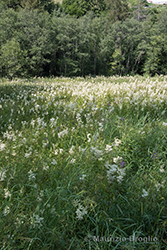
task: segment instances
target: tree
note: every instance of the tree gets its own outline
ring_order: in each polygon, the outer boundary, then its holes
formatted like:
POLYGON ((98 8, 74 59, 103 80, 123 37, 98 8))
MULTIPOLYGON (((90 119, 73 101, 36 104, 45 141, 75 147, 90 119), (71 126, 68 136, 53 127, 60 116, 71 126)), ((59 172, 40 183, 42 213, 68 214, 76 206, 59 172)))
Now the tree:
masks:
POLYGON ((152 18, 156 19, 156 14, 158 13, 157 8, 153 7, 153 5, 150 9, 149 6, 149 2, 148 4, 147 0, 129 0, 129 7, 131 14, 131 16, 135 18, 135 19, 139 21, 143 21, 147 19, 149 17, 147 16, 153 15, 154 17, 152 18))
POLYGON ((107 18, 111 21, 113 22, 118 21, 124 20, 128 17, 129 13, 129 9, 128 5, 127 0, 105 0, 107 13, 107 18))
POLYGON ((0 0, 0 3, 4 3, 7 7, 8 8, 13 8, 15 10, 21 10, 22 8, 26 8, 30 10, 39 9, 41 11, 48 11, 50 14, 53 11, 56 5, 54 4, 53 0, 0 0))
POLYGON ((2 46, 0 52, 0 61, 2 76, 6 76, 10 78, 17 75, 17 76, 21 76, 21 69, 24 63, 24 52, 21 50, 19 42, 18 42, 13 38, 12 40, 8 41, 4 44, 2 46))
POLYGON ((161 12, 158 17, 158 21, 153 24, 152 23, 152 28, 150 29, 150 33, 148 41, 147 52, 147 57, 144 66, 144 72, 152 75, 157 74, 167 74, 167 10, 161 12))
POLYGON ((51 46, 50 37, 51 24, 50 23, 50 17, 48 13, 47 12, 41 13, 40 14, 37 10, 29 11, 25 9, 19 12, 17 21, 15 25, 16 26, 15 37, 20 44, 21 49, 25 52, 26 59, 25 57, 26 64, 25 67, 28 75, 34 76, 35 75, 42 75, 44 70, 44 69, 50 61, 51 46))
POLYGON ((63 0, 62 5, 63 10, 64 8, 65 13, 69 14, 70 15, 80 17, 84 15, 89 11, 93 11, 94 13, 99 14, 104 10, 105 10, 105 4, 104 0, 63 0))
POLYGON ((21 0, 21 4, 22 8, 27 8, 31 10, 35 9, 39 9, 41 11, 48 11, 50 13, 54 10, 55 6, 54 2, 52 1, 54 0, 21 0))
POLYGON ((0 3, 2 3, 8 7, 6 8, 13 8, 15 10, 19 8, 20 7, 22 7, 21 2, 23 0, 0 0, 0 3))

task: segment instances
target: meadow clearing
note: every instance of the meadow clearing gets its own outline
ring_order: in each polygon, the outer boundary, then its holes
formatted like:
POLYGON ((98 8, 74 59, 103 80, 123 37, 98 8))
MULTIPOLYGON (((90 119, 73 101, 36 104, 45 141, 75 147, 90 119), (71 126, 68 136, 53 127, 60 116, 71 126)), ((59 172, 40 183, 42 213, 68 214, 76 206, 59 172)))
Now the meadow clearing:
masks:
POLYGON ((138 250, 145 249, 155 250, 162 249, 167 249, 167 172, 166 168, 167 158, 167 76, 145 77, 140 76, 130 77, 122 77, 115 76, 111 77, 46 78, 16 79, 9 81, 5 79, 0 79, 0 240, 0 249, 7 250, 29 249, 56 250, 79 250, 134 249, 138 250))

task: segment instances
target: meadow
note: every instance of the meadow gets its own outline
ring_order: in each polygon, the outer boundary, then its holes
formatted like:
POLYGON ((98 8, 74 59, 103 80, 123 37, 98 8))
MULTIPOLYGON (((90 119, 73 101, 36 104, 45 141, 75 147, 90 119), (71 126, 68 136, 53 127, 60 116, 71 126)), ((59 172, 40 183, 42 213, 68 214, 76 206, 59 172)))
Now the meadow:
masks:
POLYGON ((167 161, 167 76, 159 76, 152 77, 146 76, 111 77, 41 78, 7 80, 3 77, 0 81, 0 238, 0 249, 7 250, 30 249, 53 250, 85 250, 89 249, 102 250, 110 249, 114 250, 133 249, 139 250, 146 249, 154 250, 167 249, 167 191, 166 187, 167 175, 166 165, 167 161))

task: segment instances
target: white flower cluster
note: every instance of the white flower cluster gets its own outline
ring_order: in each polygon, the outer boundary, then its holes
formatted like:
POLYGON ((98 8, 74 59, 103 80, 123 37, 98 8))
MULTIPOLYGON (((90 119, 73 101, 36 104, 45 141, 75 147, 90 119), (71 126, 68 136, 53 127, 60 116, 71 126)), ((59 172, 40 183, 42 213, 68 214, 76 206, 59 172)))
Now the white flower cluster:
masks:
POLYGON ((11 197, 11 194, 8 189, 4 189, 5 193, 4 197, 6 198, 11 197))
POLYGON ((167 123, 165 122, 163 122, 162 125, 167 126, 167 123))
POLYGON ((96 142, 98 138, 99 134, 100 133, 97 133, 93 135, 93 140, 96 142))
POLYGON ((88 214, 87 213, 87 205, 86 207, 82 206, 80 200, 73 200, 73 203, 74 207, 77 207, 76 213, 76 217, 78 220, 82 220, 84 215, 88 214))
POLYGON ((113 144, 112 143, 113 146, 118 147, 121 142, 122 141, 116 138, 114 138, 115 140, 113 144))
POLYGON ((3 138, 8 138, 6 139, 16 141, 16 136, 13 131, 7 132, 9 131, 7 131, 3 133, 3 138))
POLYGON ((34 215, 31 219, 31 223, 33 227, 38 227, 42 226, 42 222, 44 219, 45 218, 38 216, 40 215, 34 215))
POLYGON ((103 122, 99 122, 98 124, 99 128, 99 131, 103 131, 103 122))
POLYGON ((70 163, 74 164, 76 161, 76 159, 74 158, 72 159, 71 159, 70 163))
POLYGON ((32 153, 33 152, 28 152, 30 153, 25 153, 24 157, 25 156, 27 158, 29 158, 32 153))
POLYGON ((29 158, 32 153, 32 147, 29 147, 28 151, 26 152, 24 156, 27 158, 29 158))
POLYGON ((148 196, 148 193, 144 188, 143 191, 142 197, 144 197, 148 196))
POLYGON ((83 124, 81 117, 81 114, 79 113, 76 114, 76 119, 79 125, 82 124, 83 124))
POLYGON ((41 190, 37 198, 37 201, 42 201, 42 197, 44 196, 44 192, 45 191, 41 190))
POLYGON ((30 181, 34 179, 36 179, 35 175, 32 171, 31 169, 28 173, 29 175, 29 179, 30 181))
POLYGON ((84 174, 78 179, 83 180, 85 180, 86 175, 84 174))
POLYGON ((82 148, 80 145, 79 147, 79 152, 85 153, 83 152, 85 152, 87 148, 82 148))
POLYGON ((6 170, 4 171, 0 171, 0 181, 3 181, 6 177, 6 170))
POLYGON ((84 215, 88 214, 87 213, 87 207, 84 207, 80 204, 78 204, 78 209, 77 207, 76 214, 77 216, 75 217, 79 220, 82 220, 84 215))
POLYGON ((54 158, 52 162, 51 163, 51 164, 56 165, 57 163, 57 162, 54 158))
POLYGON ((107 144, 105 149, 108 154, 111 150, 112 152, 112 146, 107 144))
POLYGON ((49 167, 48 165, 44 165, 43 168, 44 171, 46 171, 50 168, 49 167))
POLYGON ((53 116, 50 120, 50 128, 56 127, 57 123, 58 117, 56 117, 56 120, 53 116))
POLYGON ((121 159, 123 158, 118 156, 117 158, 113 158, 113 162, 116 163, 117 163, 121 160, 123 160, 121 159))
POLYGON ((165 170, 164 171, 164 166, 162 165, 159 170, 162 174, 165 170))
POLYGON ((117 183, 121 183, 123 179, 124 176, 126 175, 125 170, 126 169, 120 168, 116 165, 115 164, 111 165, 110 165, 108 161, 107 161, 105 165, 105 166, 108 170, 107 171, 107 178, 110 183, 114 180, 116 179, 119 182, 117 183))
POLYGON ((103 155, 102 150, 95 149, 97 148, 95 147, 91 147, 91 151, 97 159, 98 158, 99 158, 103 155))
POLYGON ((155 186, 157 190, 158 192, 162 186, 163 188, 165 183, 166 181, 166 180, 163 180, 161 184, 160 183, 156 183, 155 186))
POLYGON ((58 153, 62 154, 63 150, 64 149, 58 148, 60 149, 56 149, 54 152, 55 155, 58 155, 58 153))
POLYGON ((68 128, 58 133, 58 138, 64 137, 64 136, 68 134, 68 128))
POLYGON ((9 206, 6 206, 4 210, 4 216, 5 216, 10 213, 10 209, 9 206))
POLYGON ((69 151, 70 154, 73 154, 74 152, 75 147, 76 146, 72 145, 69 151))
POLYGON ((0 141, 0 151, 3 151, 4 150, 6 145, 5 144, 1 142, 1 139, 0 141))

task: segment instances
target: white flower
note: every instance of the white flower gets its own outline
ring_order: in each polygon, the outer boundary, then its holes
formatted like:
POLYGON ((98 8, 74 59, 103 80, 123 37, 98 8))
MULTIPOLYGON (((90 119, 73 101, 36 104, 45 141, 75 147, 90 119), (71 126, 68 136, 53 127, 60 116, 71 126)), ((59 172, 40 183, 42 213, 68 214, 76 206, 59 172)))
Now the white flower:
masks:
POLYGON ((117 163, 121 160, 123 160, 121 159, 123 158, 118 156, 117 158, 113 158, 113 162, 116 163, 117 163))
POLYGON ((122 181, 124 176, 126 175, 125 170, 125 169, 120 168, 122 169, 118 168, 117 171, 118 177, 117 175, 117 180, 120 184, 122 181))
POLYGON ((85 180, 86 175, 84 174, 78 179, 83 180, 85 180))
POLYGON ((71 162, 72 164, 75 163, 76 159, 71 159, 71 162))
POLYGON ((38 110, 40 106, 41 105, 36 104, 35 107, 35 109, 38 113, 38 110))
POLYGON ((5 171, 1 171, 0 174, 0 181, 3 181, 5 179, 6 175, 6 169, 5 171))
POLYGON ((118 147, 121 142, 121 140, 120 140, 116 138, 115 137, 115 142, 113 143, 113 147, 114 146, 118 147))
POLYGON ((12 155, 15 156, 16 154, 15 150, 14 152, 13 150, 12 155))
POLYGON ((112 151, 112 146, 111 146, 107 144, 105 149, 107 152, 107 153, 111 151, 112 151))
POLYGON ((52 162, 51 163, 51 164, 56 165, 57 163, 57 162, 54 158, 52 162))
POLYGON ((31 124, 33 128, 35 124, 35 120, 32 119, 30 124, 31 124))
POLYGON ((162 125, 167 126, 167 123, 163 122, 162 125))
POLYGON ((58 149, 56 149, 54 153, 56 154, 54 155, 58 155, 58 149))
POLYGON ((116 165, 115 164, 111 165, 110 165, 108 161, 107 161, 105 165, 108 170, 107 171, 107 178, 109 182, 111 182, 115 179, 117 179, 118 183, 121 183, 123 179, 124 176, 126 175, 125 170, 125 169, 120 168, 116 165))
POLYGON ((28 173, 29 175, 29 180, 31 180, 36 179, 35 175, 32 171, 31 169, 28 173))
POLYGON ((164 171, 165 171, 163 167, 165 166, 161 166, 159 170, 162 174, 164 171))
POLYGON ((84 153, 86 150, 86 148, 81 148, 81 146, 79 146, 79 152, 80 152, 84 153))
POLYGON ((96 158, 100 158, 103 154, 101 150, 96 149, 95 147, 91 147, 91 151, 95 156, 96 158))
POLYGON ((25 153, 25 157, 28 158, 29 158, 32 153, 33 152, 28 152, 30 153, 25 153))
POLYGON ((144 197, 148 196, 148 193, 144 188, 143 191, 142 197, 144 197))
POLYGON ((42 197, 44 196, 44 192, 45 191, 41 190, 38 197, 37 196, 37 201, 42 201, 42 197))
POLYGON ((74 132, 75 131, 75 127, 72 127, 71 132, 74 132))
POLYGON ((80 203, 78 206, 78 210, 77 208, 76 213, 77 216, 75 217, 79 220, 82 220, 84 215, 88 214, 87 213, 87 207, 83 207, 80 203))
POLYGON ((166 180, 165 180, 161 182, 163 183, 161 184, 159 183, 155 184, 155 186, 158 192, 162 186, 163 188, 164 186, 164 184, 166 180))
POLYGON ((6 145, 3 143, 2 144, 0 140, 0 151, 3 151, 4 150, 6 145))
POLYGON ((10 213, 10 209, 9 206, 6 206, 4 210, 4 216, 5 216, 10 213))
POLYGON ((60 148, 59 151, 61 155, 63 151, 64 150, 60 148))
POLYGON ((39 228, 42 224, 42 220, 43 222, 44 218, 39 216, 40 215, 34 215, 32 219, 31 217, 31 223, 33 226, 34 227, 38 226, 39 228))
POLYGON ((44 165, 43 170, 45 170, 45 171, 49 169, 49 166, 45 166, 44 165))
POLYGON ((64 137, 64 136, 68 134, 68 128, 58 133, 58 138, 64 137))
POLYGON ((11 194, 8 189, 4 189, 5 193, 4 197, 6 198, 11 197, 11 194))
POLYGON ((106 162, 105 166, 109 169, 108 170, 107 172, 111 174, 113 174, 117 171, 118 167, 118 166, 114 164, 112 165, 109 164, 109 162, 106 162))
POLYGON ((73 154, 75 152, 73 151, 75 147, 73 144, 69 151, 70 154, 73 154))
POLYGON ((93 140, 96 142, 98 138, 99 134, 100 133, 95 133, 97 134, 93 135, 93 140))

